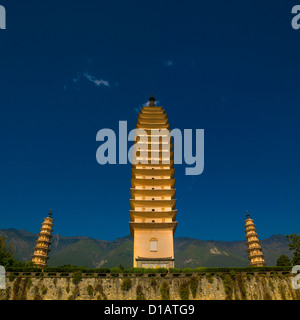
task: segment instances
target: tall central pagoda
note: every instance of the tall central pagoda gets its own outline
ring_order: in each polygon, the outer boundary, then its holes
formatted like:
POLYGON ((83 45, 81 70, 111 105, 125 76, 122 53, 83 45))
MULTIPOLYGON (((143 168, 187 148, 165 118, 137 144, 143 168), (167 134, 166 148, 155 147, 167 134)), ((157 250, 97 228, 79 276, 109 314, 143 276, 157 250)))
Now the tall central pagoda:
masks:
POLYGON ((149 106, 143 106, 137 120, 137 131, 142 131, 147 136, 142 138, 140 133, 140 140, 135 142, 139 145, 136 154, 136 165, 133 161, 132 169, 130 211, 130 227, 131 235, 134 239, 134 259, 133 263, 134 267, 153 268, 163 267, 167 268, 174 267, 174 248, 173 239, 177 224, 176 219, 177 210, 175 210, 176 199, 174 199, 175 195, 174 164, 171 140, 167 115, 162 107, 156 106, 154 97, 149 98, 149 106))

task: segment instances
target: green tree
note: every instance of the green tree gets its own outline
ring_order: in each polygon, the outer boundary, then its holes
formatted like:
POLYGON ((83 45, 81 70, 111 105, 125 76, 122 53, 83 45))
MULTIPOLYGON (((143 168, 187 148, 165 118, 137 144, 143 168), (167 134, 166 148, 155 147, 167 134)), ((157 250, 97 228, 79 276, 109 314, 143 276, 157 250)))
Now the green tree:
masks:
POLYGON ((287 235, 286 237, 288 241, 290 250, 293 250, 293 257, 292 261, 293 265, 300 265, 300 233, 299 235, 295 233, 296 234, 287 235))
POLYGON ((7 267, 14 265, 16 262, 16 261, 13 256, 14 252, 12 245, 8 245, 5 241, 7 239, 3 236, 1 237, 0 238, 0 265, 7 267))
POLYGON ((24 267, 34 267, 34 263, 31 261, 28 261, 24 262, 24 267))
POLYGON ((277 260, 277 266, 291 266, 291 262, 288 256, 283 254, 283 255, 280 256, 277 260))
POLYGON ((122 269, 119 268, 121 267, 114 267, 110 269, 110 272, 113 273, 122 273, 122 269))

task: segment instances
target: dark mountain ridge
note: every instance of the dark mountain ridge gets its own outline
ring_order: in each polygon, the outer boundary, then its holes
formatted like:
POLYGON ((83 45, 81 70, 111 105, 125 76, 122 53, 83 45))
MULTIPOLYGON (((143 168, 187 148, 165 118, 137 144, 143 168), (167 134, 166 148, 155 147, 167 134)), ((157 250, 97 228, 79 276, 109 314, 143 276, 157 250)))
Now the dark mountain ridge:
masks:
MULTIPOLYGON (((48 264, 50 266, 59 266, 67 264, 92 267, 115 267, 121 264, 127 268, 132 266, 133 262, 133 239, 129 236, 110 241, 96 239, 81 236, 67 237, 55 234, 52 239, 51 249, 48 264)), ((203 240, 183 237, 174 238, 175 258, 175 267, 182 268, 188 267, 193 268, 202 266, 205 267, 246 267, 249 265, 246 241, 227 241, 203 240)), ((0 229, 0 236, 6 236, 7 242, 13 244, 16 259, 20 260, 24 262, 31 259, 38 235, 21 229, 0 229)), ((260 242, 261 244, 267 265, 272 266, 276 265, 276 261, 281 254, 285 254, 291 257, 292 255, 289 249, 286 237, 282 235, 274 235, 260 242)))

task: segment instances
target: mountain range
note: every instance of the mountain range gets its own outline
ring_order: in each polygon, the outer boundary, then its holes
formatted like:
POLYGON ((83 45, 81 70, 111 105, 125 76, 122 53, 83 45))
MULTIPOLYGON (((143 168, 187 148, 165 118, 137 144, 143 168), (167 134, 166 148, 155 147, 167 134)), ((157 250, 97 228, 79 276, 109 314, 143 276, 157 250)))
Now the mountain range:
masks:
MULTIPOLYGON (((53 267, 67 264, 94 268, 107 267, 115 267, 121 265, 126 268, 132 267, 133 261, 133 240, 130 235, 113 241, 100 240, 82 236, 66 237, 55 234, 52 239, 51 250, 49 254, 48 266, 53 267)), ((246 241, 226 241, 202 240, 185 237, 174 238, 175 262, 175 266, 179 268, 212 267, 247 267, 249 264, 246 241)), ((13 245, 15 258, 24 262, 31 259, 38 235, 24 230, 8 229, 0 229, 0 236, 5 236, 7 242, 13 245)), ((291 258, 292 253, 289 249, 286 237, 283 235, 274 235, 261 241, 261 245, 267 266, 275 266, 277 260, 280 255, 285 254, 291 258)))

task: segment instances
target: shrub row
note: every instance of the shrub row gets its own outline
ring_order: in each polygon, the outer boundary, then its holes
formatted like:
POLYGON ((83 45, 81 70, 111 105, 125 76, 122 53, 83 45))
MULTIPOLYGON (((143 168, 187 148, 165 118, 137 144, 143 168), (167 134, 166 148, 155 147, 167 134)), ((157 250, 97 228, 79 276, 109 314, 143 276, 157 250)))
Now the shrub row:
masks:
POLYGON ((275 266, 266 266, 264 267, 242 267, 222 268, 213 268, 199 267, 194 269, 194 272, 223 272, 230 273, 231 271, 240 272, 262 272, 281 271, 291 271, 292 267, 291 266, 287 266, 283 267, 284 266, 279 267, 275 266))
POLYGON ((162 268, 148 268, 138 268, 120 269, 119 267, 111 268, 106 268, 66 267, 48 267, 43 270, 39 268, 29 267, 11 267, 6 269, 7 272, 57 272, 72 273, 80 270, 83 274, 86 273, 138 273, 142 274, 143 273, 147 274, 156 273, 206 273, 223 272, 230 273, 231 271, 240 272, 248 272, 287 271, 291 271, 292 267, 288 266, 282 267, 284 266, 278 267, 247 267, 243 268, 239 267, 233 268, 221 268, 199 267, 194 269, 190 268, 178 269, 180 268, 168 268, 170 269, 162 268))
POLYGON ((42 272, 42 269, 34 267, 9 267, 5 268, 6 270, 6 272, 42 272))

